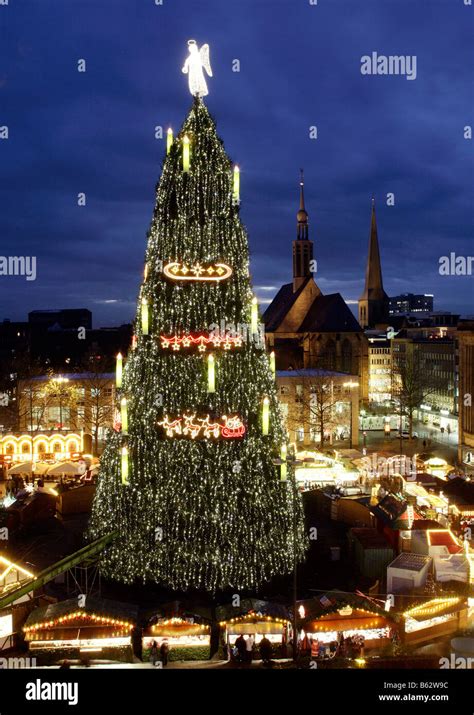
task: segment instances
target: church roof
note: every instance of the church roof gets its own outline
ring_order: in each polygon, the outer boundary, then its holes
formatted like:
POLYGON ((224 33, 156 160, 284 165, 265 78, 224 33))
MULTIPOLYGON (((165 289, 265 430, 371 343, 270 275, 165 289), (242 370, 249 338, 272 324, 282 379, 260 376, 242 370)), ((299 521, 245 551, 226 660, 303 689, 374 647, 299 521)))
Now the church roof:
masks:
MULTIPOLYGON (((362 332, 361 327, 339 292, 328 295, 316 295, 306 315, 296 332, 362 332)), ((283 285, 263 315, 266 332, 275 332, 279 327, 310 279, 309 277, 297 291, 293 293, 293 283, 283 285)))
POLYGON ((281 287, 271 303, 266 310, 262 318, 267 332, 273 332, 278 328, 307 284, 311 279, 309 276, 303 284, 299 288, 296 292, 293 292, 293 283, 285 284, 281 287))
POLYGON ((308 312, 299 329, 302 332, 362 332, 361 327, 340 293, 325 295, 318 295, 314 300, 308 312))

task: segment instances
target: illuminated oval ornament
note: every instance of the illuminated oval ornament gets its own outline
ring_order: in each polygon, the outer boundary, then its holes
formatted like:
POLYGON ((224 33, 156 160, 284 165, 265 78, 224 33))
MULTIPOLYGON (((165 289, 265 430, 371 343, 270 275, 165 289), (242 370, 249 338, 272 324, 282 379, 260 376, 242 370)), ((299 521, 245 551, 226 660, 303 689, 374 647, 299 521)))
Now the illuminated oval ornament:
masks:
POLYGON ((192 265, 176 262, 170 262, 164 266, 163 270, 166 277, 171 280, 176 281, 194 281, 219 282, 228 279, 232 274, 232 268, 226 264, 222 263, 206 264, 197 263, 192 265))

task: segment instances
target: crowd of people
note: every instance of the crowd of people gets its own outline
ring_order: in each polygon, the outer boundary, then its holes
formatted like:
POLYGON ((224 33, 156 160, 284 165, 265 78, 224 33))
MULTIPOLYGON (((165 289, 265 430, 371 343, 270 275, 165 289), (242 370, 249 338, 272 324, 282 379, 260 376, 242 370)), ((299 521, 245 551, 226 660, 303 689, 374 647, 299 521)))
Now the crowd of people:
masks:
POLYGON ((301 646, 302 654, 310 655, 311 659, 323 659, 336 657, 347 658, 356 658, 364 656, 364 649, 365 639, 363 635, 357 634, 345 637, 341 631, 337 635, 337 640, 326 642, 319 641, 317 637, 310 637, 305 639, 301 646))
POLYGON ((246 635, 240 634, 236 639, 233 646, 224 645, 224 657, 239 665, 250 665, 253 659, 260 659, 264 665, 270 665, 273 658, 280 658, 284 659, 293 657, 292 641, 291 639, 287 642, 284 640, 278 644, 273 643, 264 635, 257 644, 254 635, 250 634, 246 635))

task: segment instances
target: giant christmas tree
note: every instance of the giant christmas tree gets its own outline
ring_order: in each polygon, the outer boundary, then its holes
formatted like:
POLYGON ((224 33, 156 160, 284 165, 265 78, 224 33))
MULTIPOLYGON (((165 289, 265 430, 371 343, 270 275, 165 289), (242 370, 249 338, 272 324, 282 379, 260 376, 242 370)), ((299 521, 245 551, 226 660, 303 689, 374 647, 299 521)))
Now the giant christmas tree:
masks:
POLYGON ((302 505, 285 458, 285 434, 281 422, 272 367, 256 324, 258 316, 250 282, 247 237, 239 217, 239 174, 227 156, 205 103, 199 93, 175 141, 170 141, 157 191, 135 324, 135 336, 122 375, 118 377, 121 424, 110 436, 101 460, 101 471, 89 529, 90 539, 114 532, 118 534, 105 550, 100 563, 103 575, 123 581, 154 581, 174 589, 203 588, 212 592, 218 589, 256 587, 276 575, 291 571, 295 553, 299 561, 304 551, 302 505))

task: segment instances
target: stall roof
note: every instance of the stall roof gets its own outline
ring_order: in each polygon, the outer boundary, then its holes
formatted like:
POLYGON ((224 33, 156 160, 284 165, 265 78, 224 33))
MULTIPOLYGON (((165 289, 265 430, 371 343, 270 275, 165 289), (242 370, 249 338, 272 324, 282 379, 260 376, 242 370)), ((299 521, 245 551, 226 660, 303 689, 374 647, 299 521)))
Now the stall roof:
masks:
POLYGON ((136 622, 138 615, 138 608, 133 605, 95 597, 87 596, 83 608, 79 607, 77 597, 36 609, 30 613, 25 624, 26 628, 34 624, 36 625, 57 620, 62 617, 68 616, 80 611, 89 614, 93 614, 107 618, 112 618, 136 622))
POLYGON ((192 618, 196 621, 204 622, 202 621, 210 622, 212 618, 211 608, 206 605, 202 605, 186 601, 180 601, 179 600, 164 603, 152 609, 148 609, 144 615, 146 622, 150 625, 161 619, 180 618, 184 620, 192 618))
POLYGON ((362 594, 332 590, 320 596, 305 600, 298 603, 298 607, 302 605, 305 610, 305 617, 302 619, 303 623, 312 621, 329 616, 345 606, 349 606, 355 610, 370 612, 376 615, 391 618, 390 613, 386 612, 381 604, 380 605, 373 599, 362 594))
POLYGON ((370 549, 391 548, 391 547, 384 535, 376 530, 375 528, 367 527, 357 527, 350 530, 353 537, 357 539, 364 549, 370 549))
POLYGON ((271 618, 289 620, 290 616, 288 609, 283 604, 255 599, 241 599, 240 606, 236 607, 231 604, 220 606, 216 608, 216 617, 218 621, 223 622, 227 621, 232 618, 236 618, 252 614, 260 614, 271 618))
POLYGON ((426 565, 431 562, 431 557, 419 554, 406 552, 402 552, 389 564, 387 568, 394 568, 418 572, 423 570, 426 565))
POLYGON ((456 612, 467 608, 466 600, 462 597, 439 597, 426 602, 426 600, 413 606, 404 612, 404 617, 410 617, 418 621, 428 620, 428 619, 456 612))

